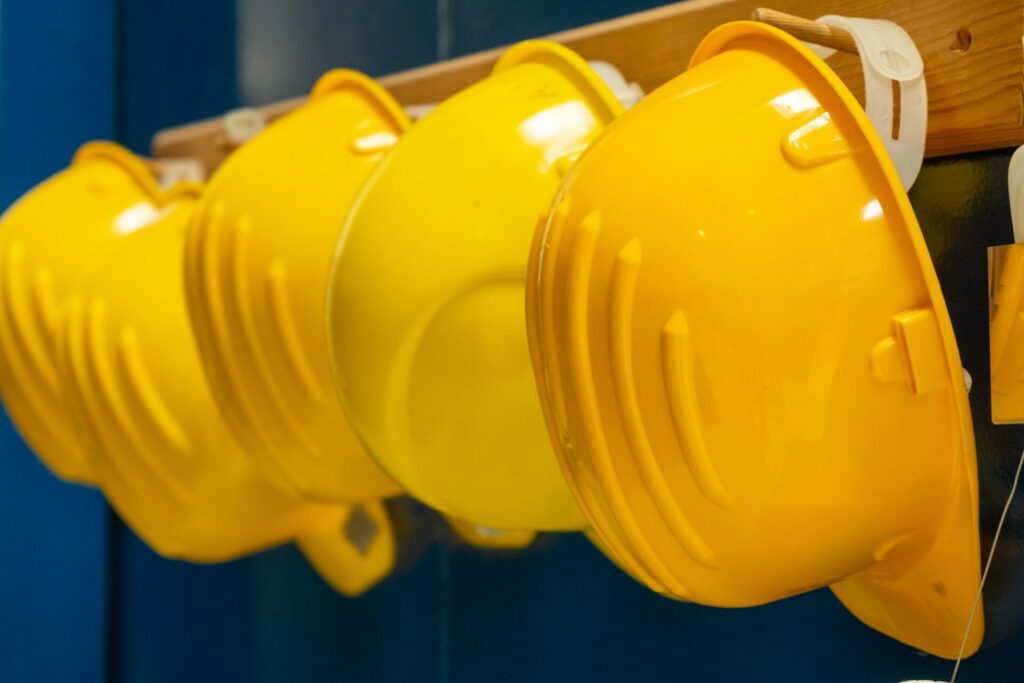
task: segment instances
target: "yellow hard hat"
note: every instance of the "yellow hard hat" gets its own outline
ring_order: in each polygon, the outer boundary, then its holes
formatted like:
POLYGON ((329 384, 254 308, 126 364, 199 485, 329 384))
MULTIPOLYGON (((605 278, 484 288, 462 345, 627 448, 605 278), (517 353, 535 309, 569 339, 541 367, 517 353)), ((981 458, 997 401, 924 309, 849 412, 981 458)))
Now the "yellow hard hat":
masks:
POLYGON ((268 475, 300 494, 313 500, 351 502, 372 500, 398 493, 398 488, 370 459, 350 427, 333 388, 324 317, 329 266, 345 215, 361 184, 409 123, 400 106, 374 81, 354 71, 338 70, 326 73, 316 84, 308 103, 278 121, 237 150, 213 176, 188 231, 185 272, 188 303, 200 351, 216 399, 237 436, 268 475))
POLYGON ((387 513, 379 504, 353 506, 306 505, 253 475, 238 447, 230 441, 209 396, 192 343, 182 294, 180 269, 184 227, 201 188, 185 181, 163 191, 142 160, 112 143, 90 143, 78 151, 70 168, 48 180, 17 202, 0 221, 0 379, 4 400, 18 426, 38 454, 60 476, 102 486, 129 523, 162 554, 202 561, 227 559, 263 546, 295 539, 328 581, 344 593, 360 592, 389 572, 395 547, 387 513))
POLYGON ((467 524, 510 530, 571 530, 585 523, 563 480, 545 434, 536 388, 533 382, 524 321, 524 280, 531 236, 571 162, 621 110, 621 106, 583 59, 551 42, 520 43, 503 54, 491 76, 442 103, 404 135, 367 182, 349 214, 338 250, 329 290, 328 325, 337 383, 351 422, 381 466, 415 497, 467 524))
POLYGON ((991 407, 993 423, 1024 423, 1024 316, 1024 244, 1012 244, 990 249, 994 265, 992 294, 990 305, 990 337, 991 407))
POLYGON ((1024 147, 1017 149, 1011 158, 1008 174, 1009 196, 1015 243, 990 249, 990 337, 991 407, 993 423, 1024 423, 1024 242, 1024 147))
POLYGON ((77 284, 60 311, 56 342, 59 365, 67 387, 67 400, 97 478, 114 508, 144 540, 162 555, 202 562, 223 561, 295 538, 328 581, 345 593, 359 593, 391 570, 395 549, 386 513, 378 502, 355 507, 305 503, 261 476, 237 443, 215 405, 192 338, 181 282, 185 228, 199 195, 197 188, 190 197, 180 197, 130 235, 77 284))
POLYGON ((196 189, 184 182, 162 192, 142 161, 117 144, 92 141, 79 149, 69 168, 48 179, 17 201, 0 219, 0 394, 19 432, 48 467, 64 479, 95 484, 93 472, 65 404, 64 388, 55 357, 55 330, 57 310, 76 278, 118 245, 123 236, 148 223, 196 189))
MULTIPOLYGON (((527 311, 534 365, 548 427, 563 471, 599 537, 621 564, 656 591, 717 607, 756 605, 827 585, 861 621, 910 645, 944 657, 957 657, 980 584, 977 479, 972 426, 958 351, 943 297, 910 203, 870 121, 833 72, 798 41, 771 27, 743 21, 718 28, 697 49, 689 71, 661 88, 607 129, 572 170, 535 242, 530 267, 527 311)), ((983 634, 980 609, 965 651, 975 652, 983 634)))

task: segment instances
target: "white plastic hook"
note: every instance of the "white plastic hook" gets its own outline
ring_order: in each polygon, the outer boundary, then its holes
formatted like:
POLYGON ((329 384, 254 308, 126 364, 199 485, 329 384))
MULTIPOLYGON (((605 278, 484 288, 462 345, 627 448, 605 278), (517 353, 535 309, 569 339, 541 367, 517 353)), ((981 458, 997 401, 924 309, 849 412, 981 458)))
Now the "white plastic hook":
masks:
POLYGON ((596 60, 587 62, 627 110, 644 97, 644 92, 639 84, 627 80, 618 68, 608 62, 596 60))
POLYGON ((1024 243, 1024 147, 1019 147, 1011 157, 1008 174, 1008 182, 1010 207, 1015 243, 1024 243))
POLYGON ((412 104, 404 106, 404 110, 407 115, 413 121, 418 121, 426 116, 437 107, 437 103, 426 103, 422 104, 412 104))
POLYGON ((202 182, 207 178, 203 164, 196 158, 165 158, 159 160, 159 169, 158 180, 161 187, 166 189, 181 181, 202 182))
MULTIPOLYGON (((817 22, 846 30, 855 39, 861 59, 865 83, 865 110, 882 140, 905 188, 909 189, 913 184, 923 164, 928 106, 923 61, 912 38, 898 25, 888 21, 827 15, 816 19, 817 22), (893 136, 894 102, 892 85, 894 81, 899 83, 900 105, 899 131, 893 136)), ((833 49, 810 44, 811 49, 823 59, 835 53, 833 49)))
POLYGON ((260 132, 267 124, 266 117, 256 108, 239 108, 227 112, 222 119, 224 132, 228 142, 232 145, 237 147, 246 142, 260 132))

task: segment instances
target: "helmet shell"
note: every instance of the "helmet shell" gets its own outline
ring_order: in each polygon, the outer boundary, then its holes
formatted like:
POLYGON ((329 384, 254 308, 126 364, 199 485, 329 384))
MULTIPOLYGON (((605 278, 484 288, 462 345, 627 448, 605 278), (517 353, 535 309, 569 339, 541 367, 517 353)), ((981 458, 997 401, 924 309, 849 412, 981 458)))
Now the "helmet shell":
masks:
POLYGON ((491 76, 442 103, 404 135, 368 181, 350 213, 340 243, 330 286, 329 331, 338 385, 351 420, 377 461, 411 494, 447 514, 473 524, 512 530, 580 529, 584 522, 551 454, 532 377, 523 316, 524 280, 530 243, 538 216, 545 212, 570 164, 622 108, 584 60, 556 44, 530 41, 506 51, 491 76))
MULTIPOLYGON (((955 339, 936 276, 909 202, 871 124, 837 76, 797 41, 770 27, 744 22, 724 26, 706 37, 687 72, 656 91, 607 129, 570 174, 535 242, 529 279, 528 315, 536 375, 552 440, 570 485, 609 552, 653 589, 717 607, 755 605, 827 585, 866 623, 928 651, 955 658, 979 584, 976 465, 971 421, 955 339)), ((981 642, 979 625, 968 647, 981 642)))
POLYGON ((399 105, 374 81, 354 71, 334 70, 321 77, 306 104, 276 122, 238 149, 214 174, 188 230, 185 264, 185 287, 198 346, 217 401, 235 434, 265 474, 296 493, 314 500, 350 503, 378 499, 400 491, 368 456, 345 417, 332 383, 324 316, 329 267, 344 217, 361 185, 408 123, 399 105))
POLYGON ((0 395, 18 431, 44 463, 61 478, 86 483, 96 483, 95 475, 66 404, 65 387, 56 362, 56 332, 58 310, 76 281, 119 245, 127 235, 152 225, 163 213, 194 197, 199 190, 191 183, 180 183, 164 192, 142 161, 120 146, 109 142, 92 142, 80 147, 69 167, 35 187, 16 202, 0 217, 0 395))

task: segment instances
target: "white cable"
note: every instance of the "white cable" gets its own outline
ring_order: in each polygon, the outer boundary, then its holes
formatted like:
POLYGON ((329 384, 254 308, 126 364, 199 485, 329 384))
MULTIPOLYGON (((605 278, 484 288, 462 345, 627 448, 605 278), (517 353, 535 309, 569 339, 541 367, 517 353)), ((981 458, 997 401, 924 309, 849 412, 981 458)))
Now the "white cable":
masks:
POLYGON ((1022 452, 1017 467, 1010 492, 1001 514, 986 562, 967 626, 963 637, 959 653, 951 676, 950 683, 955 683, 981 598, 983 589, 989 573, 996 549, 1005 521, 1017 490, 1021 472, 1024 467, 1024 452, 1022 452))

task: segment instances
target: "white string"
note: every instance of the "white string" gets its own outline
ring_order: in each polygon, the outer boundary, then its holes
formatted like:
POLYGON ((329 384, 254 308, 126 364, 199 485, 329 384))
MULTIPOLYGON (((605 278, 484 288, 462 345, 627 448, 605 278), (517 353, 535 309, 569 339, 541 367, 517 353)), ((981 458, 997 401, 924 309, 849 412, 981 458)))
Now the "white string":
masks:
POLYGON ((1009 495, 1002 512, 989 552, 967 626, 963 637, 959 653, 951 676, 950 683, 955 683, 981 598, 982 592, 990 570, 996 548, 1007 516, 1018 487, 1021 472, 1024 467, 1024 452, 1022 452, 1017 467, 1009 495))

